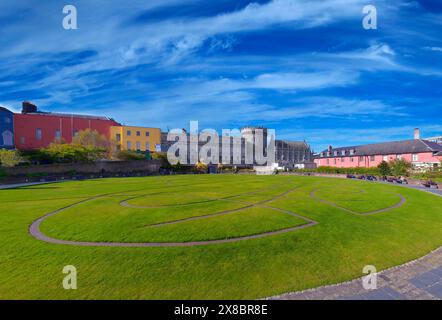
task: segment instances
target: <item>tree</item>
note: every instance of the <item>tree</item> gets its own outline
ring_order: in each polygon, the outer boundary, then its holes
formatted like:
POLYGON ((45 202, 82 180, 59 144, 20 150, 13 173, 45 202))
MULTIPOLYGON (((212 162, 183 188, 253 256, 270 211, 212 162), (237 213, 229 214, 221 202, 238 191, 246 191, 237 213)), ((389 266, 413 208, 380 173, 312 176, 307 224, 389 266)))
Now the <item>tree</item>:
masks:
POLYGON ((80 131, 73 137, 72 144, 75 144, 87 147, 101 148, 106 149, 110 147, 110 142, 104 136, 99 134, 98 131, 89 129, 85 129, 85 130, 80 131))
POLYGON ((0 165, 6 167, 13 167, 20 163, 22 160, 21 156, 19 154, 16 150, 7 150, 1 149, 0 152, 0 165))
POLYGON ((194 167, 196 172, 203 173, 207 173, 208 167, 207 165, 201 162, 197 162, 194 167))
POLYGON ((412 167, 411 163, 403 159, 396 159, 392 161, 390 161, 389 165, 391 169, 392 174, 395 176, 406 176, 408 175, 410 170, 412 167))
POLYGON ((83 146, 87 148, 92 148, 101 149, 106 151, 106 156, 108 159, 112 158, 112 154, 114 150, 113 143, 108 140, 105 136, 101 135, 98 131, 89 129, 84 129, 86 130, 79 131, 72 140, 72 144, 83 146))
POLYGON ((378 166, 379 172, 381 176, 387 176, 391 175, 391 170, 389 165, 386 161, 382 161, 378 166))

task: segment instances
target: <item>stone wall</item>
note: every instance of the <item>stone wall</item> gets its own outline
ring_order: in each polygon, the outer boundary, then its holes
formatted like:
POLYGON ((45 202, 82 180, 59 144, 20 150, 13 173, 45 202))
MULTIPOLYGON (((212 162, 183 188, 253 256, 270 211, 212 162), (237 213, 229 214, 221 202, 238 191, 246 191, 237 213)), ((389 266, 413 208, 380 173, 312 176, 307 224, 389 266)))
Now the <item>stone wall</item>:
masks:
POLYGON ((2 168, 9 176, 21 176, 37 174, 41 174, 56 175, 77 173, 80 174, 104 174, 106 173, 110 174, 125 173, 149 173, 154 174, 158 173, 162 162, 155 160, 141 160, 137 161, 102 161, 90 163, 57 164, 39 165, 21 166, 9 168, 2 168))

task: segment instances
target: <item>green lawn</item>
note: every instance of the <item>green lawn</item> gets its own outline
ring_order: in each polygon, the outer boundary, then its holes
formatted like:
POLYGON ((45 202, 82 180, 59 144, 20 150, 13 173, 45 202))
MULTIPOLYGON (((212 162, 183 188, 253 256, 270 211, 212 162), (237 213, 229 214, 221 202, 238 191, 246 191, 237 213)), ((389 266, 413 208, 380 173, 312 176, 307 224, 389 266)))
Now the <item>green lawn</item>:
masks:
POLYGON ((402 187, 360 181, 310 177, 234 175, 186 175, 178 176, 110 179, 57 183, 0 191, 0 299, 209 299, 213 298, 230 299, 261 298, 286 292, 349 280, 361 276, 363 267, 369 263, 380 270, 417 258, 442 245, 442 197, 402 187), (228 243, 183 247, 87 247, 46 243, 32 237, 28 232, 31 223, 43 215, 83 200, 88 200, 48 218, 41 224, 41 231, 48 236, 65 240, 99 242, 179 242, 220 240, 260 234, 301 226, 305 228, 281 234, 228 243), (61 271, 65 265, 75 265, 78 271, 78 290, 64 290, 61 285, 64 275, 61 271), (399 193, 407 200, 402 207, 371 215, 363 214, 396 205, 401 200, 399 193), (350 213, 328 203, 354 211, 350 213), (305 226, 311 219, 318 224, 305 226))

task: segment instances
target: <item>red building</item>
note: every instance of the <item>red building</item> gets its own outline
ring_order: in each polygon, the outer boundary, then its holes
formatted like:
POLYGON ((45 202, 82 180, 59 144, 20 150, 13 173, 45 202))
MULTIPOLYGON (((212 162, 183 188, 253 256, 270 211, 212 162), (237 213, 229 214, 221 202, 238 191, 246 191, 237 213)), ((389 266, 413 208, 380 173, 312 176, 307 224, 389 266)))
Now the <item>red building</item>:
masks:
POLYGON ((30 103, 24 102, 23 107, 22 114, 14 114, 14 137, 16 148, 20 150, 37 149, 37 148, 46 147, 51 143, 58 139, 62 139, 68 143, 71 143, 73 138, 77 132, 87 129, 95 130, 109 139, 110 139, 110 131, 111 126, 118 126, 121 124, 110 118, 95 116, 68 114, 38 112, 37 107, 30 103))
POLYGON ((430 168, 440 166, 440 161, 442 161, 442 146, 434 142, 420 139, 420 133, 418 129, 415 130, 415 138, 411 140, 398 141, 357 146, 336 148, 330 147, 319 154, 314 160, 317 166, 327 166, 343 168, 358 167, 376 167, 383 161, 389 162, 395 159, 403 159, 411 163, 416 168, 430 168))

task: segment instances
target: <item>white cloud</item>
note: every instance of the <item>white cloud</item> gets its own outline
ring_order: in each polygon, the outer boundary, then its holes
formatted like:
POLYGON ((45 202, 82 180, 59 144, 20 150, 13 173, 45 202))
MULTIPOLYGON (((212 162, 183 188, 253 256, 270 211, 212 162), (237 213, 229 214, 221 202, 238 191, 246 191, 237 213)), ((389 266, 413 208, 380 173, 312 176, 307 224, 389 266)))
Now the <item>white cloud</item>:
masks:
POLYGON ((435 51, 442 52, 442 47, 424 47, 425 50, 435 51))

